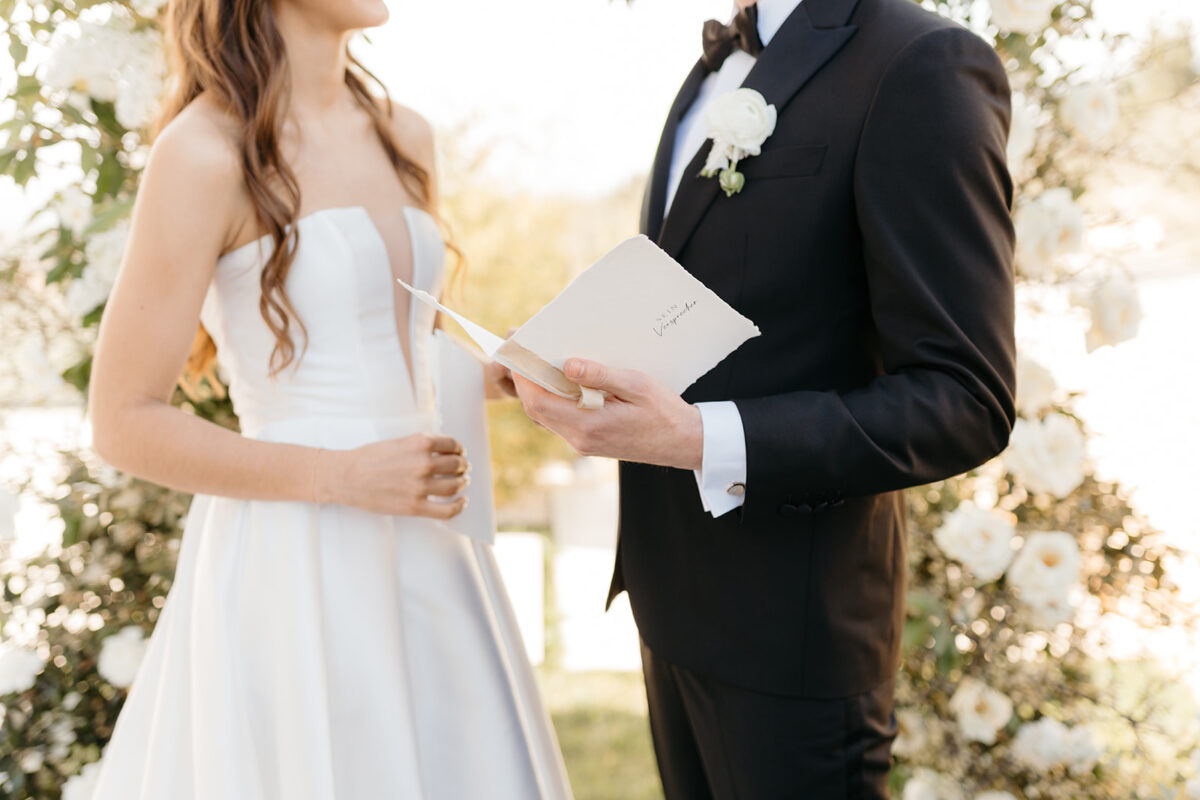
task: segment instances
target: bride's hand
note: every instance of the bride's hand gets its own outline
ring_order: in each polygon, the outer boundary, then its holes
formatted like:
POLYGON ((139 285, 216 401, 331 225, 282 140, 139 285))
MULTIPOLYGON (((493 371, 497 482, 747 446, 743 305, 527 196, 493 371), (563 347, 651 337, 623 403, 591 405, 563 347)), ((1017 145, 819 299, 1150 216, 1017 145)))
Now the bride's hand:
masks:
POLYGON ((498 362, 489 362, 485 368, 485 383, 486 397, 490 400, 512 398, 518 397, 511 370, 498 362))
POLYGON ((460 444, 450 437, 426 434, 417 434, 408 437, 377 442, 351 450, 323 450, 318 454, 315 493, 318 501, 352 506, 382 514, 429 517, 444 520, 457 516, 466 505, 466 498, 457 496, 469 482, 466 473, 469 467, 460 444), (449 502, 440 498, 456 498, 449 502))

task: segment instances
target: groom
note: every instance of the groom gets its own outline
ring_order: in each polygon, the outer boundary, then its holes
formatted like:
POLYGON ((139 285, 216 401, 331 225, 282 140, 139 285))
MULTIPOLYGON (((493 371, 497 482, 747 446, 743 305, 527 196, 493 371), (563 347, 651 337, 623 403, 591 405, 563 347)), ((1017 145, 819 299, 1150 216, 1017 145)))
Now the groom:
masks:
POLYGON ((991 47, 973 33, 901 0, 740 0, 732 25, 707 24, 704 56, 687 78, 667 117, 644 206, 641 230, 763 331, 690 387, 682 398, 642 374, 572 359, 564 366, 569 378, 614 395, 601 411, 586 411, 517 378, 527 413, 584 453, 621 459, 620 537, 611 597, 627 589, 639 629, 653 738, 668 799, 885 798, 894 723, 891 707, 906 607, 905 488, 969 471, 1005 448, 1013 418, 1014 368, 1011 185, 1005 161, 1010 105, 1005 71, 991 47), (756 90, 778 111, 777 125, 760 150, 736 165, 745 180, 740 192, 726 194, 718 177, 702 177, 709 153, 704 112, 709 103, 741 85, 756 90))

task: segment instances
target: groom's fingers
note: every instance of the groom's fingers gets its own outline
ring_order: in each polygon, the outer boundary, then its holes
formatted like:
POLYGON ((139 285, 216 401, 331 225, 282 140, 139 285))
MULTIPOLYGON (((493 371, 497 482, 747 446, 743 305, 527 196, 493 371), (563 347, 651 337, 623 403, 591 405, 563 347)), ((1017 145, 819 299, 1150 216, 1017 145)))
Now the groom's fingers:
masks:
POLYGON ((514 373, 514 383, 518 391, 518 395, 527 414, 533 421, 544 426, 546 422, 551 422, 562 419, 565 413, 576 410, 576 403, 549 392, 538 385, 514 373))
POLYGON ((588 360, 574 358, 566 361, 564 365, 564 374, 579 385, 605 391, 625 399, 635 399, 643 397, 649 389, 647 377, 638 371, 617 369, 588 360))

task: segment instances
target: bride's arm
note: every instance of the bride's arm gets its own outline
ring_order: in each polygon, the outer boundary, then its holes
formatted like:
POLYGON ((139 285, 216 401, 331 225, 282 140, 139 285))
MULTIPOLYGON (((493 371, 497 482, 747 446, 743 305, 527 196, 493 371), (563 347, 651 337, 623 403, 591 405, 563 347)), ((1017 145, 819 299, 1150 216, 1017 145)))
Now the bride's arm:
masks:
POLYGON ((192 342, 204 297, 220 254, 229 243, 248 207, 237 157, 218 123, 192 108, 169 126, 157 140, 145 170, 121 271, 103 316, 92 373, 89 407, 96 451, 116 468, 178 490, 249 499, 336 502, 386 513, 448 517, 461 510, 462 502, 447 504, 429 502, 428 495, 452 496, 462 489, 458 473, 466 470, 457 444, 443 437, 417 436, 377 443, 351 451, 333 451, 252 440, 168 404, 192 342))

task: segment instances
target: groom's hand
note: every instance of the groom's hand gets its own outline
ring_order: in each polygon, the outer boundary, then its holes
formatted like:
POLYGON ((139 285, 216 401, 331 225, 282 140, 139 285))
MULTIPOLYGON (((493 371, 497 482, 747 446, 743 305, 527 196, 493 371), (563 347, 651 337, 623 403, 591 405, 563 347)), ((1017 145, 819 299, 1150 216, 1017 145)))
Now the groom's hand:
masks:
POLYGON ((517 391, 526 412, 532 420, 564 438, 580 455, 605 457, 690 470, 700 469, 702 464, 703 436, 700 411, 663 385, 641 372, 615 369, 580 359, 570 359, 563 367, 567 377, 581 386, 602 390, 610 394, 601 410, 579 409, 575 401, 557 396, 518 375, 513 376, 517 391))

